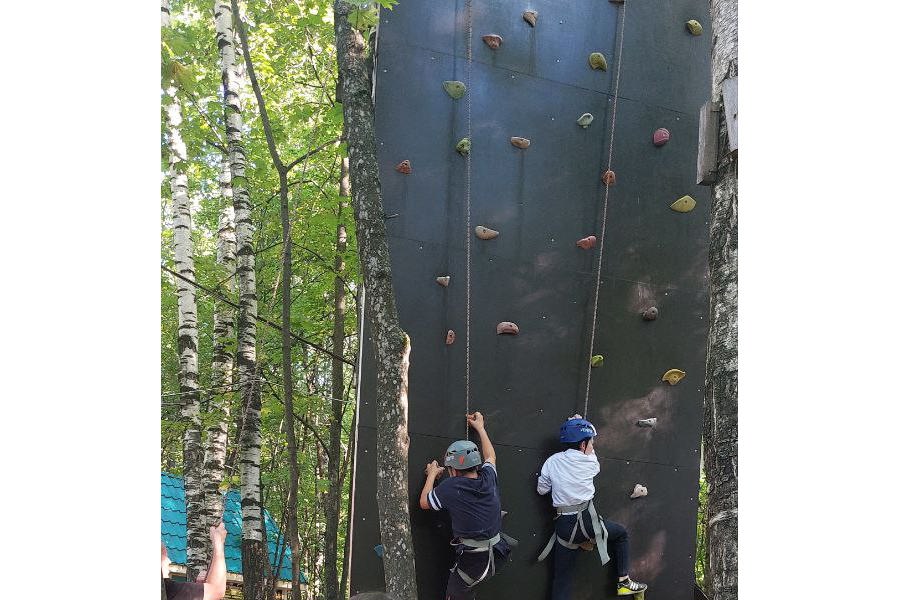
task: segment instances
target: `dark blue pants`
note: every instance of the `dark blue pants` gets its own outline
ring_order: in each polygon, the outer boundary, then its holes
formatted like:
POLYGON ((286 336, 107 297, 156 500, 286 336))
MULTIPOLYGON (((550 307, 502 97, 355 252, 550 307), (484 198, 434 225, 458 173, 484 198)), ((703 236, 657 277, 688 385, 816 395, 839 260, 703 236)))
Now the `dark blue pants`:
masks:
MULTIPOLYGON (((574 550, 564 547, 557 541, 553 547, 554 561, 554 566, 552 590, 552 600, 570 600, 574 581, 574 569, 578 552, 583 550, 574 550)), ((608 532, 607 549, 619 577, 627 575, 629 566, 628 561, 628 536, 624 526, 605 519, 604 524, 608 532)), ((584 511, 582 516, 588 539, 584 536, 577 524, 577 515, 560 515, 555 522, 555 532, 564 539, 568 541, 574 527, 577 531, 572 542, 578 544, 594 537, 593 526, 588 512, 584 511)), ((599 554, 596 558, 599 567, 599 554)), ((596 549, 591 552, 597 553, 596 549)))
MULTIPOLYGON (((473 553, 469 552, 463 552, 461 547, 457 547, 457 554, 456 567, 463 570, 469 577, 476 579, 484 572, 487 565, 488 553, 484 552, 473 553)), ((449 577, 446 592, 446 600, 475 600, 475 587, 493 576, 489 573, 485 579, 471 587, 462 580, 455 570, 449 577)), ((506 562, 510 553, 510 548, 506 541, 502 539, 493 548, 494 557, 495 575, 506 562)))

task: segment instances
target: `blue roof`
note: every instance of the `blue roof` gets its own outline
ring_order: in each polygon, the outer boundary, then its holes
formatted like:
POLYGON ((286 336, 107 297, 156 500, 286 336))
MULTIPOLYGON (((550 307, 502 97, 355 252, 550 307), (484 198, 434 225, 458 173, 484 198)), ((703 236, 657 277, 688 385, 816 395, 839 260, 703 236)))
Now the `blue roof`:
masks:
MULTIPOLYGON (((186 509, 183 478, 166 473, 161 473, 161 533, 171 561, 176 564, 186 565, 186 509)), ((226 566, 229 573, 242 574, 241 545, 242 520, 239 489, 231 489, 225 496, 225 505, 223 518, 228 534, 225 545, 226 566)), ((270 562, 274 570, 283 548, 284 553, 278 579, 291 581, 291 547, 284 548, 285 541, 270 514, 265 510, 264 515, 266 527, 270 562)), ((307 583, 305 575, 300 573, 300 583, 307 583)))

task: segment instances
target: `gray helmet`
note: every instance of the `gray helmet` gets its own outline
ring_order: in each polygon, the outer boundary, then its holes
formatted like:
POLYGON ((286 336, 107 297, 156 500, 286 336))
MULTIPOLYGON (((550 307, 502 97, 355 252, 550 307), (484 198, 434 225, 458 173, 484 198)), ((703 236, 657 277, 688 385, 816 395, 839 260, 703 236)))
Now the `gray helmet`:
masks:
POLYGON ((447 449, 444 461, 444 466, 462 470, 478 466, 483 462, 479 451, 477 445, 473 442, 465 440, 459 440, 451 444, 447 449))

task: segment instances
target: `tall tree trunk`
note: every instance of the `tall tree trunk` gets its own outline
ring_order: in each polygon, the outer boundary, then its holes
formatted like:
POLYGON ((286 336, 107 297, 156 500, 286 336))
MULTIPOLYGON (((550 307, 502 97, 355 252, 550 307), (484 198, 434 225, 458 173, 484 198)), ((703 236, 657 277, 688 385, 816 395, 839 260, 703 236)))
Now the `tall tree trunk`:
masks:
MULTIPOLYGON (((326 520, 325 527, 325 600, 338 600, 339 594, 337 548, 339 521, 342 499, 340 475, 340 462, 343 413, 344 375, 344 364, 336 358, 331 359, 331 422, 329 442, 329 456, 328 469, 329 489, 325 509, 326 520)), ((334 265, 334 322, 332 338, 332 352, 339 356, 343 355, 345 332, 346 296, 342 274, 345 268, 344 255, 347 243, 347 234, 343 219, 344 198, 349 197, 349 159, 344 156, 341 160, 341 175, 339 184, 338 221, 336 236, 336 251, 334 265)))
MULTIPOLYGON (((710 273, 710 330, 708 346, 704 419, 704 469, 709 486, 707 521, 707 560, 705 577, 708 596, 713 600, 736 600, 738 596, 737 510, 738 506, 738 460, 737 437, 738 432, 737 295, 737 231, 738 191, 737 157, 729 152, 723 109, 720 123, 718 175, 714 186, 710 225, 709 269, 710 273)), ((712 99, 722 105, 722 81, 737 76, 737 0, 710 0, 713 41, 712 56, 712 99)))
MULTIPOLYGON (((200 406, 198 388, 198 361, 197 308, 194 288, 182 279, 177 279, 178 315, 179 384, 181 404, 181 416, 186 426, 183 441, 183 472, 187 519, 187 575, 191 581, 206 564, 206 538, 203 525, 203 493, 201 485, 202 452, 200 406)), ((193 254, 191 211, 186 170, 187 152, 180 131, 182 113, 176 85, 167 88, 169 102, 166 108, 169 152, 169 176, 172 195, 175 271, 192 282, 195 277, 193 254)), ((166 2, 161 6, 163 22, 168 22, 168 6, 166 2)))
MULTIPOLYGON (((234 308, 217 299, 214 306, 213 354, 211 369, 211 385, 213 389, 210 404, 210 424, 208 429, 206 452, 204 458, 204 513, 206 526, 214 525, 223 513, 223 497, 219 490, 224 477, 232 392, 229 386, 233 381, 234 351, 233 335, 234 331, 234 308)), ((235 259, 235 233, 233 199, 230 170, 228 166, 227 156, 223 158, 220 180, 222 203, 218 227, 217 264, 217 278, 224 281, 219 291, 230 297, 234 291, 235 259)), ((211 550, 207 540, 207 553, 211 550)))
POLYGON ((371 74, 366 59, 364 41, 360 33, 351 28, 347 17, 353 6, 344 0, 334 0, 335 36, 345 131, 348 144, 350 173, 359 255, 368 303, 376 361, 377 453, 377 493, 386 591, 400 600, 416 599, 415 562, 410 528, 408 482, 408 460, 407 381, 410 347, 409 338, 400 326, 395 302, 376 154, 371 74))
POLYGON ((235 63, 233 5, 227 0, 216 0, 214 10, 217 40, 221 62, 229 161, 231 171, 236 227, 236 268, 239 296, 239 307, 237 323, 237 370, 242 402, 243 420, 240 441, 240 467, 242 519, 242 569, 245 600, 265 600, 270 578, 263 517, 260 472, 261 439, 260 432, 260 417, 261 403, 259 385, 255 380, 257 367, 256 342, 257 300, 253 238, 252 208, 246 181, 246 159, 242 134, 243 124, 240 94, 241 85, 235 63))

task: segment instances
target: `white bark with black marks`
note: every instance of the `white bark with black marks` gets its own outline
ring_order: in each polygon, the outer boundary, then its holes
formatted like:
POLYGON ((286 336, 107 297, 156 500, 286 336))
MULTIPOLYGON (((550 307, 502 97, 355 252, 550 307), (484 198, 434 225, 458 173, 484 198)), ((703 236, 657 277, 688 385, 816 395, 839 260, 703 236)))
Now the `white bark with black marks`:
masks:
POLYGON ((339 73, 340 97, 343 103, 344 129, 348 143, 350 176, 356 225, 358 252, 368 304, 367 311, 371 325, 376 365, 377 449, 377 495, 386 590, 400 600, 414 600, 416 596, 415 561, 410 527, 408 481, 408 433, 407 378, 410 349, 409 338, 400 326, 395 302, 376 154, 370 66, 367 61, 364 41, 360 33, 350 27, 347 17, 353 6, 343 0, 336 0, 334 5, 335 33, 339 73))
MULTIPOLYGON (((704 469, 709 486, 707 514, 707 563, 705 567, 706 592, 711 600, 736 600, 738 596, 738 558, 737 547, 738 525, 738 455, 737 440, 738 428, 737 299, 737 238, 738 186, 737 157, 728 152, 727 128, 723 117, 720 124, 717 182, 714 186, 710 222, 709 270, 710 274, 710 328, 708 346, 704 419, 704 469)), ((722 82, 727 78, 737 76, 737 0, 711 0, 712 48, 712 100, 722 104, 722 82)))

